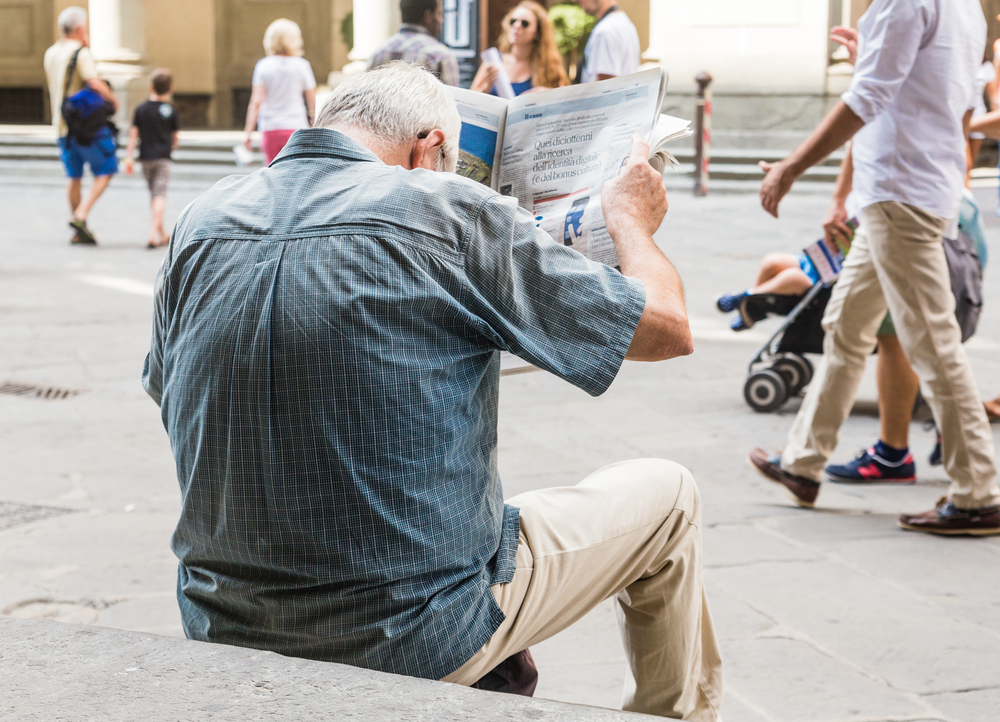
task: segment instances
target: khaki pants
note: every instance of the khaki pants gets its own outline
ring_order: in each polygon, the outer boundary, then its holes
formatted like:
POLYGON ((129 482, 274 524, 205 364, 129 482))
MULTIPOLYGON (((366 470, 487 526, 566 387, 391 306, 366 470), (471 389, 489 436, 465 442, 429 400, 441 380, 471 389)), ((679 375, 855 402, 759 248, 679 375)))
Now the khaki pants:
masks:
POLYGON ((715 722, 722 697, 721 659, 703 588, 699 492, 689 471, 667 460, 643 459, 610 465, 592 474, 575 487, 552 488, 518 495, 507 503, 520 508, 520 533, 514 579, 509 583, 491 587, 506 620, 481 650, 444 680, 467 685, 473 683, 506 658, 562 631, 604 600, 617 594, 619 623, 629 664, 623 700, 625 710, 705 722, 715 722))
POLYGON ((823 357, 790 432, 781 460, 782 467, 793 474, 817 481, 838 440, 840 428, 850 411, 867 359, 876 345, 876 332, 888 308, 891 313, 901 346, 921 382, 921 388, 941 432, 944 467, 952 480, 949 497, 956 506, 967 509, 988 507, 1000 503, 992 434, 961 339, 942 241, 945 220, 899 202, 880 202, 867 207, 861 214, 861 225, 826 310, 822 325, 826 332, 823 357))

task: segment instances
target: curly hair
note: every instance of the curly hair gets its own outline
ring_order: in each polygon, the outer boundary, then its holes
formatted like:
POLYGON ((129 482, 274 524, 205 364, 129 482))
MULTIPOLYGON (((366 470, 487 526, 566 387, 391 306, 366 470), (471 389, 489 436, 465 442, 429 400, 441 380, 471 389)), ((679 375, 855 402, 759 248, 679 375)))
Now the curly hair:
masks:
POLYGON ((531 80, 534 87, 560 87, 570 84, 560 55, 556 45, 552 24, 544 7, 533 0, 522 0, 503 18, 501 34, 496 44, 501 53, 508 53, 512 50, 507 38, 507 33, 513 13, 520 8, 530 11, 536 18, 536 33, 529 61, 532 72, 531 80))

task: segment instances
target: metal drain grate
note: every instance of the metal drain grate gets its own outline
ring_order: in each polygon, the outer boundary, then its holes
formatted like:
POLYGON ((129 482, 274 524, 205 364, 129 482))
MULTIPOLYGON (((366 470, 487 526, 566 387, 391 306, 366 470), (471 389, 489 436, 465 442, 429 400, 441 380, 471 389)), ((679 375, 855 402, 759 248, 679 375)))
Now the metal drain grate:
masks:
POLYGON ((76 510, 65 508, 41 506, 0 501, 0 530, 4 530, 25 524, 44 519, 74 512, 76 510))
POLYGON ((46 387, 9 381, 0 384, 0 394, 24 396, 33 396, 46 399, 65 399, 77 395, 81 391, 54 387, 46 387))

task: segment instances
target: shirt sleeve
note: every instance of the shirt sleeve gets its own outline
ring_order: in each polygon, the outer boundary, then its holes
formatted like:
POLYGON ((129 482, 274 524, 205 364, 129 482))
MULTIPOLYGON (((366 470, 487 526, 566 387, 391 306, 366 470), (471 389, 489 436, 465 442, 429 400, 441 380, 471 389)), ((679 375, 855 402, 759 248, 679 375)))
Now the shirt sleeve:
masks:
POLYGON ((875 0, 866 14, 855 71, 849 88, 840 98, 866 123, 870 122, 895 101, 903 84, 908 78, 925 35, 936 23, 928 4, 911 0, 875 0))
POLYGON ((458 86, 460 81, 460 75, 457 60, 454 55, 449 52, 443 54, 439 66, 439 71, 441 82, 446 85, 453 86, 458 86))
POLYGON ((317 86, 313 71, 309 62, 303 58, 302 60, 301 69, 305 90, 310 90, 316 88, 317 86))
POLYGON ((586 69, 588 73, 593 75, 594 79, 603 74, 617 77, 620 73, 618 58, 610 33, 605 30, 600 30, 592 35, 585 49, 587 54, 586 61, 586 69))
POLYGON ((85 47, 80 50, 77 60, 76 72, 85 85, 91 79, 98 78, 96 67, 92 54, 89 48, 85 47))
MULTIPOLYGON (((143 388, 152 399, 160 406, 162 398, 163 368, 163 338, 165 330, 165 315, 167 298, 166 285, 166 269, 169 261, 169 254, 164 259, 157 274, 154 286, 154 302, 150 351, 145 360, 141 380, 143 388)), ((168 254, 173 250, 168 248, 168 254)))
POLYGON ((512 198, 493 197, 484 202, 466 245, 466 273, 471 285, 470 310, 485 322, 498 347, 511 352, 596 396, 604 392, 617 375, 645 306, 645 289, 643 284, 552 240, 512 198))
POLYGON ((262 63, 264 62, 264 58, 256 63, 254 69, 251 81, 252 85, 264 85, 265 83, 263 76, 262 63))

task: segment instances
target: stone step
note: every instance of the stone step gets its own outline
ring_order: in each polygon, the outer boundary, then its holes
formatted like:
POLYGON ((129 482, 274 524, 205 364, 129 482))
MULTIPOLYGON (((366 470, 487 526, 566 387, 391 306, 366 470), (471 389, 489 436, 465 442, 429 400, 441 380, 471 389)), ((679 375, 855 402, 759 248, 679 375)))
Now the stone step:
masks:
POLYGON ((210 720, 220 722, 326 720, 364 720, 368 722, 395 722, 399 720, 448 720, 454 722, 506 722, 510 720, 537 720, 543 722, 637 722, 650 716, 476 690, 452 684, 383 673, 343 665, 282 656, 273 653, 134 632, 40 620, 0 618, 0 685, 4 720, 98 719, 107 722, 174 722, 178 720, 210 720))

